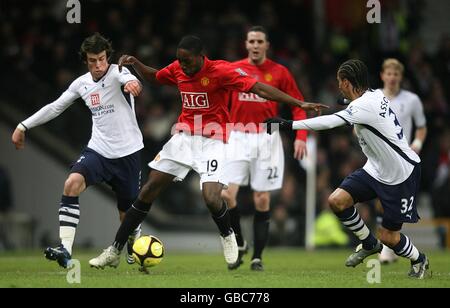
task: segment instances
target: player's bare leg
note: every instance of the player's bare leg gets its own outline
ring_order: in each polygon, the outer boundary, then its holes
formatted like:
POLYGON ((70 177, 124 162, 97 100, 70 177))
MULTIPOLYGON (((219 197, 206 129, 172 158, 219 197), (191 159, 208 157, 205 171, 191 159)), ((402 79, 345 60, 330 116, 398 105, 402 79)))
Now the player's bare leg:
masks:
POLYGON ((236 263, 238 256, 238 247, 235 234, 231 226, 230 217, 226 203, 222 198, 221 193, 223 188, 223 184, 216 182, 207 182, 203 184, 202 192, 205 202, 212 215, 212 217, 218 227, 220 233, 225 259, 228 265, 236 263))
POLYGON ((251 269, 257 271, 263 271, 262 257, 262 253, 267 243, 269 235, 270 205, 270 192, 254 192, 253 196, 256 212, 255 211, 253 230, 254 228, 254 252, 252 258, 251 265, 251 269))
POLYGON ((358 245, 354 253, 347 258, 345 265, 350 267, 354 267, 362 263, 364 259, 371 255, 378 253, 382 250, 383 246, 380 241, 376 239, 365 224, 354 206, 354 201, 351 195, 346 191, 338 187, 330 196, 328 200, 331 208, 335 214, 345 226, 351 231, 361 240, 362 244, 358 245))
MULTIPOLYGON (((393 250, 386 245, 384 245, 382 250, 379 255, 378 258, 382 265, 383 264, 388 264, 396 262, 398 259, 398 257, 393 250)), ((379 235, 381 229, 383 218, 384 209, 383 208, 381 203, 379 199, 378 198, 375 202, 375 208, 377 228, 377 234, 379 235)))
POLYGON ((244 254, 246 254, 248 250, 248 244, 244 239, 242 234, 240 220, 240 214, 237 205, 237 195, 239 191, 239 185, 230 183, 227 189, 222 190, 222 197, 228 206, 231 223, 232 228, 235 233, 239 251, 238 260, 233 264, 227 266, 231 270, 237 269, 243 262, 242 258, 244 254))
POLYGON ((71 173, 65 182, 63 195, 61 200, 59 212, 60 230, 60 234, 61 244, 54 248, 50 247, 46 248, 44 254, 47 259, 57 261, 60 266, 67 268, 70 264, 72 253, 72 249, 75 237, 77 225, 78 225, 80 216, 79 203, 78 199, 80 194, 86 189, 86 183, 83 175, 76 173, 71 173))
POLYGON ((90 260, 89 264, 93 267, 102 269, 106 266, 110 266, 117 267, 120 259, 120 253, 127 242, 129 237, 144 220, 148 213, 154 200, 159 196, 159 194, 173 182, 174 176, 172 175, 155 170, 151 170, 148 180, 141 190, 138 198, 126 213, 123 221, 116 235, 114 243, 109 247, 99 256, 90 260))

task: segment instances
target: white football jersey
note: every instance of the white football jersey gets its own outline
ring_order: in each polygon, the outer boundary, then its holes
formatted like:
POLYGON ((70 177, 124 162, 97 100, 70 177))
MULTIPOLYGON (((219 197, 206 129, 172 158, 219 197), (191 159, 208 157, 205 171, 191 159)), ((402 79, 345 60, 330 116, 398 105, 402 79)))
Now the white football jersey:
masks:
POLYGON ((420 163, 420 158, 409 146, 403 129, 395 113, 390 107, 390 103, 381 90, 368 91, 359 98, 350 103, 346 109, 334 114, 350 124, 354 124, 356 133, 361 147, 368 160, 363 169, 374 178, 380 182, 389 185, 396 185, 405 181, 411 174, 415 165, 420 163))
POLYGON ((413 131, 413 123, 418 128, 426 126, 426 119, 424 114, 423 107, 422 103, 419 97, 415 94, 411 92, 405 90, 401 90, 396 97, 390 100, 390 106, 397 116, 398 119, 404 130, 404 133, 408 142, 411 143, 414 136, 413 131))
POLYGON ((123 91, 123 87, 127 82, 138 79, 124 66, 120 74, 117 65, 111 64, 108 69, 107 73, 98 81, 94 81, 91 74, 89 72, 77 78, 61 96, 54 102, 44 107, 22 123, 29 129, 45 123, 60 115, 63 111, 73 104, 75 100, 81 97, 91 112, 92 116, 92 136, 87 146, 106 158, 113 159, 123 157, 131 154, 143 148, 143 138, 138 126, 135 113, 134 98, 132 95, 123 91))

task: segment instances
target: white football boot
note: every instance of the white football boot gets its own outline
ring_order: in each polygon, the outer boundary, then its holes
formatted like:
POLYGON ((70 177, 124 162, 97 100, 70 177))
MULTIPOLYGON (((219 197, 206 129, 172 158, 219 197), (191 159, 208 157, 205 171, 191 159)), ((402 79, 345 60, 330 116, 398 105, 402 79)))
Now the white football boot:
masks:
POLYGON ((238 259, 239 253, 239 249, 237 244, 236 237, 234 232, 233 232, 227 236, 224 237, 220 236, 223 248, 224 256, 227 264, 231 265, 236 263, 238 259))
POLYGON ((89 261, 90 266, 98 269, 102 269, 106 266, 117 268, 120 262, 120 251, 116 248, 114 246, 110 246, 101 253, 98 257, 94 258, 89 261))

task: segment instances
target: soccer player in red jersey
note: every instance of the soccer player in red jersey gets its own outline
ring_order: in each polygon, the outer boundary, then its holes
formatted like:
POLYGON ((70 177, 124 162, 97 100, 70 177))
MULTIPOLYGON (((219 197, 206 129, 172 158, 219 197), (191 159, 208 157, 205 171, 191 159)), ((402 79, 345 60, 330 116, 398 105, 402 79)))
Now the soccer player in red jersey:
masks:
MULTIPOLYGON (((256 211, 254 217, 254 251, 251 263, 251 270, 263 271, 262 254, 269 236, 270 202, 270 191, 281 189, 284 172, 284 153, 280 133, 269 135, 258 125, 266 119, 279 116, 279 106, 277 102, 260 97, 253 93, 245 93, 236 91, 232 93, 231 110, 231 120, 236 124, 230 136, 227 158, 225 178, 228 183, 228 189, 222 191, 222 196, 228 204, 232 227, 236 235, 239 248, 239 257, 236 263, 228 266, 229 270, 238 268, 243 262, 241 257, 248 251, 248 246, 242 235, 236 199, 240 186, 250 185, 253 191, 253 198, 256 211)), ((298 99, 303 101, 303 95, 299 90, 293 77, 287 68, 267 58, 267 53, 269 46, 268 34, 264 27, 254 26, 248 30, 245 44, 248 52, 248 58, 233 63, 261 82, 273 86, 298 99)), ((294 147, 294 159, 302 159, 306 154, 306 131, 298 129, 294 147)), ((306 118, 305 110, 293 105, 292 112, 293 120, 302 120, 306 118)))
POLYGON ((146 66, 132 56, 124 55, 119 61, 119 65, 132 65, 144 79, 162 84, 177 86, 180 92, 183 105, 182 111, 175 128, 175 133, 149 165, 152 169, 147 182, 142 188, 138 198, 127 213, 116 235, 114 243, 99 256, 89 261, 91 267, 102 268, 108 266, 117 267, 120 260, 120 253, 129 235, 145 218, 158 194, 174 181, 183 179, 192 169, 200 175, 203 197, 220 232, 226 262, 231 265, 238 260, 238 248, 235 235, 231 227, 227 206, 220 195, 225 183, 222 175, 225 163, 225 144, 228 138, 226 127, 229 122, 228 102, 232 91, 251 92, 265 98, 301 107, 305 109, 318 111, 327 106, 302 102, 272 87, 259 82, 246 74, 243 70, 225 61, 212 61, 203 55, 203 45, 200 39, 194 36, 186 36, 180 42, 177 49, 177 60, 163 69, 159 70, 146 66))

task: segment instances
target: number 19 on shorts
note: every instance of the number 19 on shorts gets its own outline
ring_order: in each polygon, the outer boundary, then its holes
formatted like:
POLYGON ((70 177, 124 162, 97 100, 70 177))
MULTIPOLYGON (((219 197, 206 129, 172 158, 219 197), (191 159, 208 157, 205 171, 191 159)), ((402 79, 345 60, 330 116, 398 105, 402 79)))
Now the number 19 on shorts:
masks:
POLYGON ((208 160, 207 163, 207 173, 212 173, 216 171, 218 167, 218 161, 216 160, 208 160))

